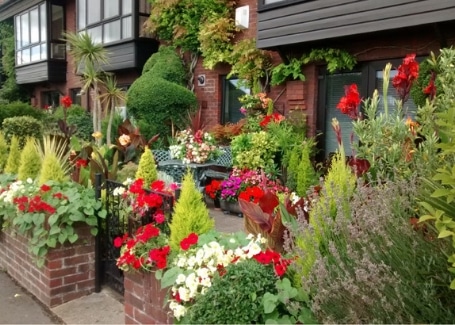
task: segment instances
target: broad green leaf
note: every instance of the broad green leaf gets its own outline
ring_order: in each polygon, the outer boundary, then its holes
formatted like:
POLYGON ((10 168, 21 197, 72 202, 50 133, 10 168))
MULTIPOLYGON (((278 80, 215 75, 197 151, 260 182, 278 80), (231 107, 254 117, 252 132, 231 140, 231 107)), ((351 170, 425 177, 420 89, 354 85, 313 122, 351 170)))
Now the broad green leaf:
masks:
POLYGON ((68 241, 71 243, 75 243, 77 241, 78 237, 78 235, 74 233, 68 236, 68 241))
POLYGON ((438 238, 444 238, 449 236, 453 236, 455 234, 451 231, 447 230, 444 230, 440 232, 438 236, 438 238))
POLYGON ((57 243, 57 242, 56 238, 52 237, 51 237, 47 239, 47 246, 52 247, 50 248, 55 248, 57 243))
POLYGON ((105 209, 101 209, 103 210, 98 211, 98 217, 104 219, 105 219, 107 215, 107 211, 105 209))
POLYGON ((266 292, 263 297, 262 300, 262 301, 264 308, 264 313, 268 314, 273 312, 277 306, 278 298, 277 296, 270 293, 271 292, 266 292))
POLYGON ((53 227, 52 225, 49 231, 49 235, 54 235, 60 233, 61 229, 57 225, 53 225, 53 227))
POLYGON ((52 227, 54 226, 58 219, 58 214, 52 214, 48 219, 48 224, 52 227))
POLYGON ((90 230, 92 235, 95 236, 98 234, 98 229, 96 228, 91 228, 91 230, 90 230))
POLYGON ((162 278, 161 281, 161 288, 165 288, 174 285, 175 281, 180 273, 182 273, 182 270, 178 267, 172 267, 164 273, 162 278))

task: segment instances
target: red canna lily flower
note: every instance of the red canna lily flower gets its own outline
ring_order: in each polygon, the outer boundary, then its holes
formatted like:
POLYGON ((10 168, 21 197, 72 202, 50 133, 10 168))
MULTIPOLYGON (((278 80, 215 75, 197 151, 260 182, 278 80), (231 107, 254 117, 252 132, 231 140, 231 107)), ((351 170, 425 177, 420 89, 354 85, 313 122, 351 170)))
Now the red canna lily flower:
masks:
POLYGON ((340 101, 336 107, 344 114, 348 115, 352 119, 357 119, 359 116, 359 112, 358 108, 361 101, 360 95, 356 84, 352 84, 345 87, 345 96, 340 99, 340 101))

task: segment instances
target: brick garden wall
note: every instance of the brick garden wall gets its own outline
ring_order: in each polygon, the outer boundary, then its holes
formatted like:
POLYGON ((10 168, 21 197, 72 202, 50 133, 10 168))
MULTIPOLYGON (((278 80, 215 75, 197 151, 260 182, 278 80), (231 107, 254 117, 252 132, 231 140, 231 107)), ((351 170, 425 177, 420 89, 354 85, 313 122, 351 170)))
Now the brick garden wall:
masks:
POLYGON ((155 273, 132 273, 126 272, 124 279, 124 298, 125 324, 171 324, 173 323, 169 308, 164 308, 165 299, 167 290, 161 290, 160 282, 155 279, 155 273))
POLYGON ((28 252, 28 239, 20 235, 13 235, 8 231, 0 231, 0 266, 4 268, 12 278, 25 288, 44 304, 50 308, 94 292, 95 284, 95 273, 94 269, 95 251, 95 240, 87 226, 76 229, 79 235, 79 239, 75 244, 69 245, 51 250, 48 254, 44 265, 41 269, 37 267, 32 257, 28 252))

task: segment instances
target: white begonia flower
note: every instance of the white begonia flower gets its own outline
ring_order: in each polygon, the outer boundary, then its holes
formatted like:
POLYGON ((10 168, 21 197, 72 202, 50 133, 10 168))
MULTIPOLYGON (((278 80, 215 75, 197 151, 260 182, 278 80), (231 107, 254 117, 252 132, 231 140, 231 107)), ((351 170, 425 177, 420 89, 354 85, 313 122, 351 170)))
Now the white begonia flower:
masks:
POLYGON ((120 196, 127 190, 123 187, 116 187, 113 192, 113 195, 116 196, 120 196))
POLYGON ((181 300, 184 301, 189 301, 190 299, 189 290, 187 288, 183 287, 179 287, 178 289, 178 293, 181 300))
POLYGON ((196 257, 194 256, 190 256, 187 261, 187 265, 188 269, 193 269, 194 267, 197 263, 196 257))
POLYGON ((186 257, 181 257, 177 259, 176 266, 181 267, 179 268, 184 268, 186 265, 187 261, 186 257))
POLYGON ((177 284, 181 284, 185 283, 186 277, 184 274, 179 274, 176 279, 175 282, 177 284))
POLYGON ((28 184, 32 184, 33 183, 33 179, 29 178, 28 177, 26 181, 28 184))
POLYGON ((209 275, 209 270, 206 268, 201 268, 197 270, 196 273, 197 276, 203 279, 206 278, 207 278, 211 275, 209 275))
POLYGON ((169 306, 170 308, 173 312, 174 317, 178 320, 179 319, 186 314, 186 307, 175 302, 171 302, 169 306))
POLYGON ((255 254, 256 255, 261 252, 262 249, 261 248, 257 243, 251 243, 253 244, 249 245, 249 249, 247 255, 248 258, 252 258, 255 254))

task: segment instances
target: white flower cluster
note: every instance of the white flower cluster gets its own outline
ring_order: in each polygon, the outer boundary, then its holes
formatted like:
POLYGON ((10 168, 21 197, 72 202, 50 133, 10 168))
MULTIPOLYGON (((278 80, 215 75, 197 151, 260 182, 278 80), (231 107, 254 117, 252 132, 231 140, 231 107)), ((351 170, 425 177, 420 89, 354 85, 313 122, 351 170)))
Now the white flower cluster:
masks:
POLYGON ((213 277, 218 270, 227 266, 232 263, 248 259, 261 252, 262 246, 266 240, 259 235, 256 239, 253 235, 249 235, 250 242, 245 246, 227 250, 217 242, 213 241, 204 245, 196 250, 191 250, 180 253, 174 261, 175 265, 182 269, 182 273, 179 274, 172 288, 172 298, 169 306, 173 313, 174 317, 178 320, 187 313, 187 308, 185 304, 193 300, 197 295, 204 294, 212 284, 213 277), (180 301, 174 299, 177 294, 180 301))
POLYGON ((36 192, 38 188, 34 183, 34 182, 30 177, 24 182, 20 180, 14 182, 10 184, 8 188, 1 188, 0 201, 9 204, 13 203, 13 199, 18 196, 25 195, 36 192))
POLYGON ((210 133, 206 132, 202 133, 199 129, 194 135, 192 130, 183 130, 178 132, 176 137, 177 143, 176 145, 171 145, 169 148, 171 158, 176 159, 181 159, 183 163, 203 163, 209 159, 211 155, 217 148, 215 144, 215 139, 210 133))

